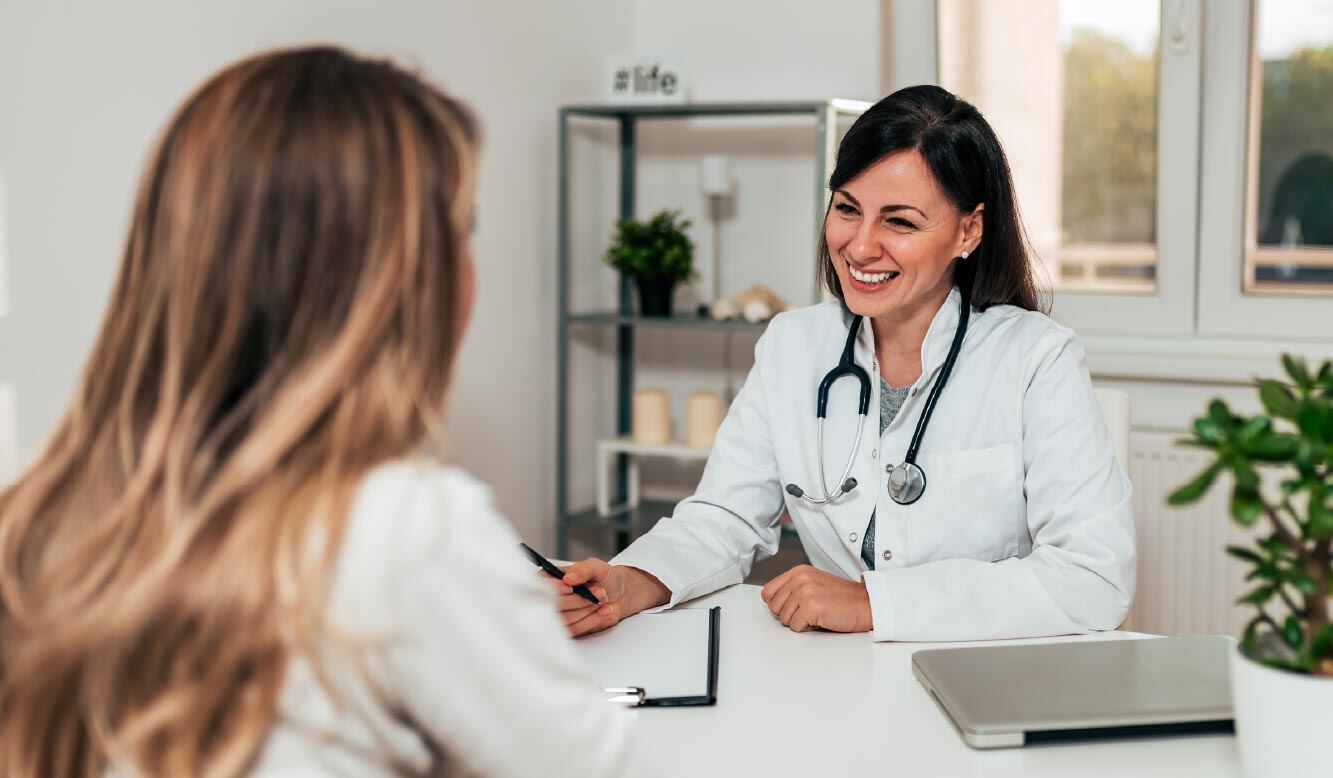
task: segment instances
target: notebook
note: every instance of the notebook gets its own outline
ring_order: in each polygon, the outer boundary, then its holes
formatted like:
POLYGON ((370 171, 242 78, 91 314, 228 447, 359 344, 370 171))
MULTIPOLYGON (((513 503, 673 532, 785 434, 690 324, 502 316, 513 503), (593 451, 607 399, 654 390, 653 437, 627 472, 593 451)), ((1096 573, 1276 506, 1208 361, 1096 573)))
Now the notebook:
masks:
POLYGON ((645 706, 699 706, 716 704, 719 639, 720 607, 680 609, 651 614, 637 614, 610 629, 575 640, 576 651, 603 689, 620 696, 619 701, 645 706))

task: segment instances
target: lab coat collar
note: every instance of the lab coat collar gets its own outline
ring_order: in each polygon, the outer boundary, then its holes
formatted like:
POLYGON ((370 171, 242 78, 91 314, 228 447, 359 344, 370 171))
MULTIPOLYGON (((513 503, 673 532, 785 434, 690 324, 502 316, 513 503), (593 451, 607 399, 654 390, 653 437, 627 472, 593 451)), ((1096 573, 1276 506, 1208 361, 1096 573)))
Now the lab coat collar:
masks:
MULTIPOLYGON (((922 374, 914 386, 920 386, 929 381, 946 359, 958 322, 961 291, 955 284, 946 299, 934 316, 921 347, 922 374)), ((876 357, 873 328, 867 320, 862 322, 857 339, 857 361, 864 365, 873 364, 876 357)), ((850 326, 852 314, 844 302, 843 309, 845 323, 850 326)), ((975 320, 975 308, 971 319, 975 320)))

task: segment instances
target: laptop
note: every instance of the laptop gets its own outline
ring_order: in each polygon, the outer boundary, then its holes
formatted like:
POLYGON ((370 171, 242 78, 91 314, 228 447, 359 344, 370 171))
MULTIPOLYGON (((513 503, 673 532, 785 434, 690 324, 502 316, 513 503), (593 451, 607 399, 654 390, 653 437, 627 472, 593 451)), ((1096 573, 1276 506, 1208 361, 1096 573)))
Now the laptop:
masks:
POLYGON ((1105 737, 1233 731, 1228 658, 1236 642, 1226 635, 1068 642, 1031 645, 984 646, 916 651, 912 657, 913 671, 969 746, 981 749, 1105 737))

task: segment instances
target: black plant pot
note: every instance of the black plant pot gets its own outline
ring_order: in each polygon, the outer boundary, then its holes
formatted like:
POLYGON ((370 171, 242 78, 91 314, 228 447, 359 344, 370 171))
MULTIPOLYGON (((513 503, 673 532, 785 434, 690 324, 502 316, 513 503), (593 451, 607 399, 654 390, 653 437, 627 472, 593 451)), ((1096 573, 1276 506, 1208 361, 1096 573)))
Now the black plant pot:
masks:
POLYGON ((672 304, 674 289, 677 283, 673 280, 665 279, 646 280, 638 279, 637 284, 639 293, 640 311, 641 316, 656 317, 670 317, 672 313, 672 304))

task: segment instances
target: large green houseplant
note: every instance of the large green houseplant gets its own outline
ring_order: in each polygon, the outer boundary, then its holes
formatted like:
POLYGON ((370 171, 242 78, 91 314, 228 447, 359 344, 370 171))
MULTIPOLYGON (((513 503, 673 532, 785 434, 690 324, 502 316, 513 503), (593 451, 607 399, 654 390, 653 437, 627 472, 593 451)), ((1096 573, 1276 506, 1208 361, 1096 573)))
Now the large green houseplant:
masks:
POLYGON ((1333 719, 1333 624, 1330 595, 1333 590, 1333 362, 1325 362, 1313 372, 1302 359, 1284 355, 1282 360, 1289 381, 1259 380, 1258 391, 1265 413, 1247 417, 1234 413, 1221 399, 1210 402, 1207 415, 1194 420, 1192 437, 1184 442, 1213 451, 1213 461, 1195 478, 1168 496, 1172 506, 1197 502, 1225 474, 1229 476, 1231 518, 1256 532, 1253 545, 1227 547, 1226 552, 1247 564, 1251 589, 1237 602, 1254 608, 1231 662, 1233 701, 1242 762, 1246 776, 1312 775, 1321 763, 1327 769, 1327 723, 1333 719))
POLYGON ((671 301, 676 284, 693 278, 693 244, 684 231, 693 223, 687 219, 681 219, 678 211, 663 210, 645 222, 633 219, 622 219, 617 222, 611 244, 604 257, 606 263, 635 281, 639 292, 641 313, 646 316, 669 316, 671 312, 671 301))
POLYGON ((1313 375, 1300 358, 1282 357, 1291 384, 1271 379, 1258 382, 1260 397, 1267 414, 1245 417, 1234 414, 1222 400, 1212 400, 1207 415, 1194 421, 1193 437, 1185 442, 1212 450, 1216 459, 1192 481, 1173 492, 1168 499, 1173 506, 1198 501, 1224 472, 1232 476, 1231 516, 1243 526, 1265 525, 1253 547, 1230 546, 1226 552, 1251 565, 1247 578, 1255 587, 1239 601, 1257 609, 1242 636, 1242 650, 1265 664, 1301 672, 1333 676, 1333 624, 1330 619, 1329 601, 1333 562, 1333 363, 1327 362, 1313 375), (1264 489, 1259 469, 1276 467, 1285 470, 1278 488, 1264 489))

